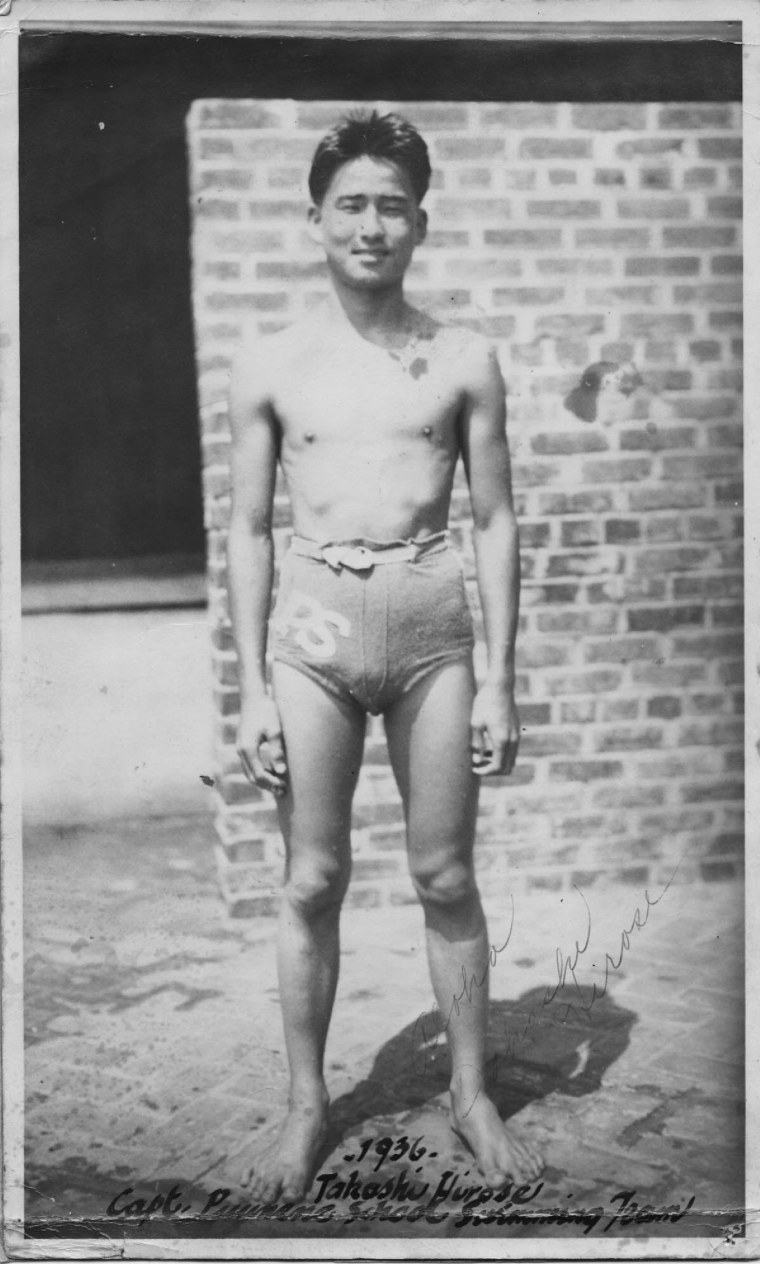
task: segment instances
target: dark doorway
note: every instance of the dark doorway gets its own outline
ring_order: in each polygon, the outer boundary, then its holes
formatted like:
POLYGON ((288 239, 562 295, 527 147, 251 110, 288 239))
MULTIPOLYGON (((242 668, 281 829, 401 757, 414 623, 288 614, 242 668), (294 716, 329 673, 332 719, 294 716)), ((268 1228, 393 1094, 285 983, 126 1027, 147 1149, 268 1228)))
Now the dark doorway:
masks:
POLYGON ((182 100, 161 100, 156 87, 146 93, 127 65, 112 70, 91 40, 84 47, 73 39, 65 56, 33 58, 21 98, 22 352, 22 545, 25 561, 114 558, 203 553, 199 437, 190 303, 189 226, 182 100))
POLYGON ((24 560, 36 563, 187 555, 202 567, 203 533, 196 385, 190 295, 189 223, 185 139, 185 115, 194 98, 263 96, 535 100, 681 100, 736 99, 741 95, 741 44, 725 40, 538 41, 449 39, 357 39, 35 32, 21 33, 20 48, 21 232, 22 545, 24 560))

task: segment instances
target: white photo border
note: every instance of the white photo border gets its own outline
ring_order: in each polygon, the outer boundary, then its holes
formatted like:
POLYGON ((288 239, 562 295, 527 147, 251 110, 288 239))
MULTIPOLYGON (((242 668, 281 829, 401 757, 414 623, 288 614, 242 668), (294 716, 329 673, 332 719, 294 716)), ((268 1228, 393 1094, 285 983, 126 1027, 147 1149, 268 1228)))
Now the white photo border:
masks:
MULTIPOLYGON (((189 1258, 240 1259, 355 1259, 359 1248, 362 1258, 494 1258, 573 1259, 756 1258, 760 1247, 760 1209, 748 1204, 760 1189, 757 1138, 758 1130, 757 1015, 751 999, 760 995, 760 931, 756 909, 759 861, 749 850, 760 825, 760 684, 758 676, 760 496, 760 440, 756 426, 747 425, 745 459, 747 561, 745 565, 746 784, 746 866, 747 1130, 745 1236, 729 1244, 722 1239, 656 1238, 606 1241, 537 1238, 467 1240, 385 1239, 363 1241, 298 1239, 130 1239, 125 1244, 87 1239, 23 1239, 23 1135, 21 883, 21 789, 19 421, 18 112, 18 37, 21 30, 113 31, 138 28, 149 33, 253 34, 411 38, 525 38, 600 39, 613 27, 618 38, 684 38, 695 24, 705 23, 704 38, 725 38, 726 22, 742 22, 745 220, 751 229, 760 217, 760 9, 750 0, 626 0, 613 17, 607 0, 468 0, 287 0, 10 0, 3 0, 0 9, 0 691, 3 934, 2 1115, 4 1172, 3 1217, 5 1253, 9 1259, 105 1258, 158 1259, 189 1258), (648 23, 660 28, 654 35, 644 30, 648 23)), ((754 419, 760 408, 760 232, 749 231, 745 246, 746 416, 754 419)))

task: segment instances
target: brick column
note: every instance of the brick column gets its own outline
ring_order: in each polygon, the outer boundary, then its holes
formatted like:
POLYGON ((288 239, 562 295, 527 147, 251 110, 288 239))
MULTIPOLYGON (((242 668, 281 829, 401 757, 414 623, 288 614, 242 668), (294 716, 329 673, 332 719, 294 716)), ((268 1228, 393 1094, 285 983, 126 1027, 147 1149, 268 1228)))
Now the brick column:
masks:
MULTIPOLYGON (((556 886, 608 874, 642 884, 666 879, 681 858, 680 877, 717 878, 735 872, 742 846, 742 707, 740 111, 738 105, 378 103, 397 108, 420 127, 429 142, 435 175, 427 203, 432 228, 409 274, 409 297, 435 313, 479 328, 496 341, 508 389, 509 434, 521 531, 524 580, 518 658, 523 744, 515 774, 483 787, 478 861, 491 889, 513 890, 521 882, 556 886), (584 424, 562 404, 587 364, 602 359, 633 359, 645 380, 625 415, 584 424)), ((264 333, 291 322, 321 299, 328 285, 318 251, 305 234, 306 174, 316 141, 351 102, 196 101, 189 118, 195 304, 209 558, 209 594, 217 704, 215 800, 220 881, 233 912, 269 914, 280 882, 281 850, 272 802, 246 783, 234 749, 238 689, 227 607, 224 551, 229 509, 227 396, 230 360, 245 320, 264 333)), ((379 722, 373 722, 355 801, 353 905, 413 899, 405 870, 403 823, 379 722)), ((451 522, 467 565, 479 631, 466 487, 458 473, 451 522)), ((275 522, 278 557, 289 535, 287 505, 278 484, 275 522)))

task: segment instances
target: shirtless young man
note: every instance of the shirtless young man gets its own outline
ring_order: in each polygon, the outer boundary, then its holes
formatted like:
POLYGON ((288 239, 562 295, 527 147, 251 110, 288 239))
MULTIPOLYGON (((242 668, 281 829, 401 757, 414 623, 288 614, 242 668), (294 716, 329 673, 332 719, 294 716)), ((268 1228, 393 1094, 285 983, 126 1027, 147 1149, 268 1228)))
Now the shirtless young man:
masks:
POLYGON ((504 1125, 485 1091, 486 984, 451 1010, 463 979, 487 977, 490 943, 472 868, 479 776, 512 771, 520 728, 513 693, 519 586, 518 532, 511 497, 503 383, 494 352, 478 334, 438 323, 405 302, 402 283, 415 248, 426 234, 426 214, 420 205, 431 177, 427 149, 417 131, 397 116, 371 114, 345 120, 319 144, 310 173, 310 233, 325 251, 333 293, 323 307, 295 326, 240 349, 231 395, 233 503, 228 549, 230 598, 241 680, 240 757, 250 779, 276 796, 288 856, 278 942, 278 976, 291 1081, 288 1113, 278 1138, 255 1162, 243 1180, 262 1201, 299 1200, 309 1187, 326 1128, 328 1102, 322 1060, 339 972, 339 909, 349 881, 351 801, 360 769, 367 713, 383 713, 390 758, 405 810, 411 878, 424 911, 430 971, 437 1005, 449 1019, 453 1124, 470 1146, 489 1186, 536 1178, 542 1166, 537 1154, 504 1125), (486 678, 476 691, 472 662, 472 632, 461 567, 446 538, 451 487, 460 453, 470 486, 478 578, 489 654, 486 678), (273 621, 273 698, 266 689, 265 656, 273 574, 272 505, 277 460, 283 469, 292 506, 295 537, 284 563, 273 621))

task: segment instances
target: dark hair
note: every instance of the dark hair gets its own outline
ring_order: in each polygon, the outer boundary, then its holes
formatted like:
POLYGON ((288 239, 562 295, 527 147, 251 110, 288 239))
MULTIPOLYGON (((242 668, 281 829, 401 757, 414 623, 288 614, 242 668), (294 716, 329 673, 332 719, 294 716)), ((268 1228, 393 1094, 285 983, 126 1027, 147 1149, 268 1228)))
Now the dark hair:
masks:
POLYGON ((315 205, 320 205, 337 170, 346 163, 363 156, 381 159, 395 163, 405 171, 410 179, 418 202, 422 202, 429 185, 431 170, 427 146, 420 134, 412 125, 395 113, 380 114, 375 110, 347 115, 323 137, 316 149, 309 175, 309 190, 315 205))

